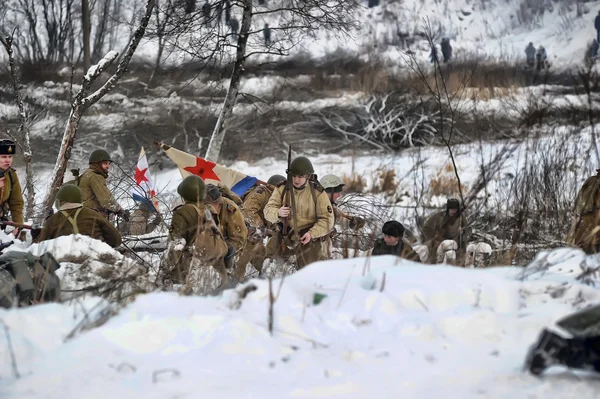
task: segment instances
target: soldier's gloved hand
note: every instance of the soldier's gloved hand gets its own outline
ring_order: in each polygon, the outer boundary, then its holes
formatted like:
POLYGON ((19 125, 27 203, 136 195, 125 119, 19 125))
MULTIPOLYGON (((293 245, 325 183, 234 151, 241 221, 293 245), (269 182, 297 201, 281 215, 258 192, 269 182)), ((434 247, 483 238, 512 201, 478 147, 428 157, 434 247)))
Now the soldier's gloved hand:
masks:
POLYGON ((234 266, 234 261, 235 249, 232 244, 227 243, 228 251, 224 258, 225 267, 228 269, 232 269, 234 266))
POLYGON ((365 219, 358 217, 353 217, 353 218, 349 223, 349 227, 356 230, 360 229, 365 226, 366 222, 365 219))

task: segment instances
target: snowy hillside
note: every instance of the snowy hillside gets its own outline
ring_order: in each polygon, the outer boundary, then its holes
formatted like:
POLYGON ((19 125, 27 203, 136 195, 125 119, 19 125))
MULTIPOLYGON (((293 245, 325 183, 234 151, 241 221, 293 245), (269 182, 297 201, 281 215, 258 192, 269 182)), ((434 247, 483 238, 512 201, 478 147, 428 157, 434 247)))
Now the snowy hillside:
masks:
MULTIPOLYGON (((600 8, 600 2, 574 3, 569 1, 485 0, 380 0, 380 5, 368 9, 366 0, 354 16, 358 29, 351 30, 350 37, 337 35, 323 30, 314 37, 305 37, 289 54, 300 59, 309 56, 317 60, 324 61, 339 57, 357 57, 367 60, 380 56, 391 65, 405 65, 405 51, 413 51, 420 60, 427 61, 431 50, 425 38, 426 26, 430 24, 437 44, 445 36, 451 38, 455 59, 524 60, 524 49, 531 40, 537 48, 540 44, 546 48, 550 62, 554 65, 562 67, 581 63, 586 49, 596 35, 594 19, 600 8)), ((262 50, 262 28, 265 23, 277 28, 281 17, 276 14, 258 15, 253 21, 253 28, 259 33, 248 42, 251 49, 262 50)), ((154 42, 150 41, 141 46, 139 55, 152 60, 156 51, 154 42)), ((283 60, 275 56, 259 55, 249 58, 250 62, 274 61, 283 60)), ((178 64, 177 54, 165 61, 172 64, 178 64)), ((257 12, 263 12, 265 6, 257 6, 257 12)), ((234 12, 241 21, 241 10, 234 12)))
POLYGON ((357 398, 474 398, 593 397, 600 387, 598 380, 586 374, 575 374, 557 366, 542 380, 521 371, 528 346, 535 341, 540 330, 574 310, 600 302, 599 290, 574 281, 584 265, 596 265, 596 260, 573 250, 559 250, 539 255, 539 260, 526 269, 496 268, 483 270, 413 264, 390 257, 333 261, 314 264, 284 280, 273 280, 273 334, 269 333, 269 288, 266 280, 253 280, 234 291, 226 291, 221 298, 180 297, 172 293, 143 294, 100 327, 81 331, 82 327, 99 319, 108 306, 92 298, 73 304, 52 304, 11 311, 0 310, 0 317, 10 335, 0 333, 0 397, 7 398, 131 398, 203 397, 218 398, 264 397, 357 398), (11 364, 10 349, 15 352, 14 368, 11 364))

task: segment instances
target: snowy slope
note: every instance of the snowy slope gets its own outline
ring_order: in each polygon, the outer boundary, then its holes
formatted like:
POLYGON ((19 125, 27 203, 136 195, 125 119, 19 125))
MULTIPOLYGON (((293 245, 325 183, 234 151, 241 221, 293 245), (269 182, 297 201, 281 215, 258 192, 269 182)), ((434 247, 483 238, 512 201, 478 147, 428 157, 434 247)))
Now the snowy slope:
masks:
POLYGON ((547 378, 539 379, 520 371, 526 351, 541 329, 572 311, 600 301, 600 291, 574 281, 582 260, 597 265, 597 259, 585 258, 580 251, 558 250, 540 257, 552 266, 544 273, 512 268, 464 269, 445 266, 423 266, 387 257, 321 262, 281 280, 274 280, 274 335, 268 334, 268 281, 251 280, 256 289, 241 300, 238 292, 228 291, 220 298, 182 297, 168 293, 143 295, 102 326, 80 334, 72 339, 63 340, 80 320, 82 305, 45 305, 22 310, 0 311, 0 318, 8 326, 21 379, 14 379, 5 334, 0 335, 0 398, 129 398, 133 397, 156 398, 330 397, 482 398, 592 397, 600 387, 600 382, 586 374, 577 375, 555 367, 547 378), (326 296, 319 304, 314 300, 326 296))

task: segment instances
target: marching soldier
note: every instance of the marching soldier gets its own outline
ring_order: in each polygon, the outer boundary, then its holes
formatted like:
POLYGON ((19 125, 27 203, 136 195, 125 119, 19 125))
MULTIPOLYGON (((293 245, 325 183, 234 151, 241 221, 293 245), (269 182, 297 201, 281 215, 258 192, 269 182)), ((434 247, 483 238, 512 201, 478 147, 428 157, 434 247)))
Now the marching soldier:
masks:
MULTIPOLYGON (((0 219, 7 220, 9 211, 14 223, 21 224, 24 222, 23 213, 24 203, 20 183, 16 171, 12 168, 13 156, 16 150, 15 144, 12 140, 2 139, 0 143, 0 219)), ((11 233, 17 237, 20 229, 14 229, 11 233)))
POLYGON ((314 171, 312 163, 305 157, 298 157, 291 162, 287 173, 292 175, 292 187, 282 185, 274 190, 264 211, 265 219, 272 224, 281 223, 279 232, 271 237, 267 245, 267 257, 274 258, 286 258, 296 255, 298 269, 320 259, 323 242, 334 227, 334 217, 332 205, 324 189, 314 178, 314 171), (288 225, 290 231, 282 231, 284 220, 288 225))
POLYGON ((169 230, 168 245, 166 259, 166 264, 161 265, 158 280, 164 284, 169 280, 173 283, 184 283, 193 267, 194 258, 199 262, 203 262, 202 266, 212 266, 220 273, 223 282, 226 277, 224 258, 233 258, 234 254, 233 246, 228 246, 214 221, 210 215, 216 211, 204 203, 207 192, 205 183, 199 176, 189 175, 178 186, 177 191, 184 201, 183 205, 176 207, 173 211, 172 221, 169 230))
POLYGON ((162 217, 149 199, 145 198, 141 202, 140 200, 138 208, 134 210, 130 217, 129 222, 124 223, 122 233, 129 235, 136 236, 148 234, 155 230, 162 221, 162 217))
MULTIPOLYGON (((341 197, 341 193, 345 184, 343 182, 338 176, 329 173, 321 178, 320 183, 325 190, 332 205, 335 219, 335 225, 340 225, 343 230, 347 229, 358 230, 365 226, 365 220, 359 217, 347 215, 338 208, 336 201, 341 197)), ((323 247, 323 259, 327 259, 331 258, 331 241, 339 232, 334 228, 329 237, 325 241, 323 247)))
POLYGON ((85 170, 83 174, 77 178, 78 185, 81 191, 84 206, 95 210, 99 212, 108 220, 110 212, 115 213, 120 216, 125 220, 129 220, 129 215, 117 202, 108 188, 106 182, 110 166, 112 161, 107 151, 101 149, 91 152, 89 159, 89 168, 85 170))
POLYGON ((418 255, 407 242, 403 241, 403 237, 405 229, 403 225, 399 222, 392 220, 384 223, 382 230, 384 237, 376 240, 374 247, 371 253, 372 256, 385 255, 394 255, 412 261, 421 263, 420 257, 418 255))
MULTIPOLYGON (((233 247, 233 254, 238 256, 242 252, 246 243, 248 232, 243 215, 239 207, 231 200, 223 196, 218 186, 211 184, 207 184, 206 187, 207 192, 205 202, 212 207, 216 211, 215 218, 216 223, 229 247, 233 247)), ((232 269, 235 264, 235 259, 233 255, 225 259, 225 265, 227 269, 232 269)))
POLYGON ((438 246, 445 240, 452 240, 456 242, 459 248, 464 248, 468 234, 466 234, 467 221, 460 209, 460 203, 457 199, 451 198, 447 200, 446 210, 435 213, 426 219, 422 231, 424 238, 424 244, 426 244, 429 252, 428 259, 428 263, 435 264, 437 260, 437 254, 438 246))
POLYGON ((92 209, 82 206, 82 195, 80 190, 77 186, 69 184, 64 184, 59 190, 56 196, 56 206, 59 211, 46 219, 42 228, 40 235, 37 237, 36 242, 48 240, 73 234, 79 234, 86 235, 105 242, 112 247, 118 247, 121 243, 121 236, 117 229, 111 224, 99 213, 92 209))
POLYGON ((249 262, 257 271, 261 272, 263 263, 266 255, 266 251, 263 240, 267 230, 273 230, 273 226, 265 218, 264 213, 264 209, 268 202, 273 191, 273 187, 278 187, 286 181, 286 177, 279 175, 273 175, 268 180, 266 185, 257 185, 244 195, 242 211, 248 227, 248 237, 245 249, 239 257, 234 277, 239 281, 244 278, 247 265, 249 262))

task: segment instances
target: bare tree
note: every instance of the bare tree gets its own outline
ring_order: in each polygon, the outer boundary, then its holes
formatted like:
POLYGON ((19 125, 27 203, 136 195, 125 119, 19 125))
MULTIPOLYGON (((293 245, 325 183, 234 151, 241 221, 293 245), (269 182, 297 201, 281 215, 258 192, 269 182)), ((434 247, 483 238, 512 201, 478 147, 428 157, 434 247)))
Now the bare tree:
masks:
POLYGON ((90 38, 91 30, 90 15, 89 0, 82 0, 82 26, 83 36, 84 70, 86 71, 90 68, 91 64, 90 38))
POLYGON ((25 187, 26 193, 26 203, 25 216, 26 220, 32 217, 35 199, 35 194, 33 181, 34 177, 33 169, 31 164, 32 154, 27 112, 25 108, 21 92, 13 50, 13 39, 10 35, 4 38, 0 37, 0 41, 6 50, 9 60, 9 64, 11 76, 11 80, 19 111, 19 117, 20 121, 17 142, 23 153, 26 171, 26 182, 25 187))
POLYGON ((147 0, 145 12, 139 25, 135 33, 133 41, 129 45, 126 55, 120 61, 116 71, 98 90, 88 95, 92 85, 102 72, 111 65, 118 56, 118 53, 114 51, 109 52, 97 65, 92 66, 84 77, 81 88, 75 97, 71 107, 71 112, 64 132, 63 139, 55 167, 52 174, 52 180, 43 202, 43 211, 46 215, 51 211, 55 195, 58 190, 63 183, 64 175, 77 132, 78 126, 82 116, 85 111, 99 100, 114 87, 124 73, 144 34, 155 5, 155 0, 147 0))
POLYGON ((356 26, 353 16, 355 11, 359 6, 359 0, 271 0, 267 4, 255 6, 252 0, 220 0, 210 3, 206 3, 200 8, 189 7, 185 10, 177 10, 165 34, 168 44, 183 52, 195 61, 207 64, 225 64, 231 59, 232 68, 229 87, 207 149, 206 158, 214 161, 218 160, 221 149, 239 92, 240 83, 245 71, 247 61, 250 57, 261 54, 278 57, 289 55, 291 50, 304 38, 316 35, 319 30, 341 35, 346 34, 351 27, 356 26), (277 26, 265 26, 265 22, 269 22, 276 20, 277 26), (263 39, 268 28, 270 40, 263 39), (226 26, 221 23, 224 11, 226 26))
POLYGON ((158 45, 156 57, 153 69, 147 84, 150 88, 156 73, 160 67, 161 62, 165 48, 165 39, 167 27, 169 26, 176 10, 175 5, 172 0, 165 0, 161 7, 158 0, 157 1, 157 7, 155 7, 155 22, 149 28, 148 36, 152 38, 156 38, 157 44, 158 45))
MULTIPOLYGON (((433 82, 430 84, 428 72, 421 65, 418 61, 414 53, 407 54, 409 68, 413 71, 424 85, 426 89, 425 95, 433 99, 437 104, 436 110, 438 119, 437 130, 439 137, 447 148, 453 167, 457 182, 458 190, 462 206, 466 205, 462 190, 462 186, 453 151, 452 146, 456 137, 461 134, 456 127, 457 121, 460 115, 460 108, 466 92, 466 88, 470 82, 474 71, 476 67, 475 65, 460 78, 460 87, 452 89, 449 85, 447 76, 450 69, 443 68, 437 55, 432 57, 433 67, 433 82)), ((437 51, 435 41, 436 36, 429 20, 427 18, 424 23, 424 29, 426 38, 433 54, 437 51)))

